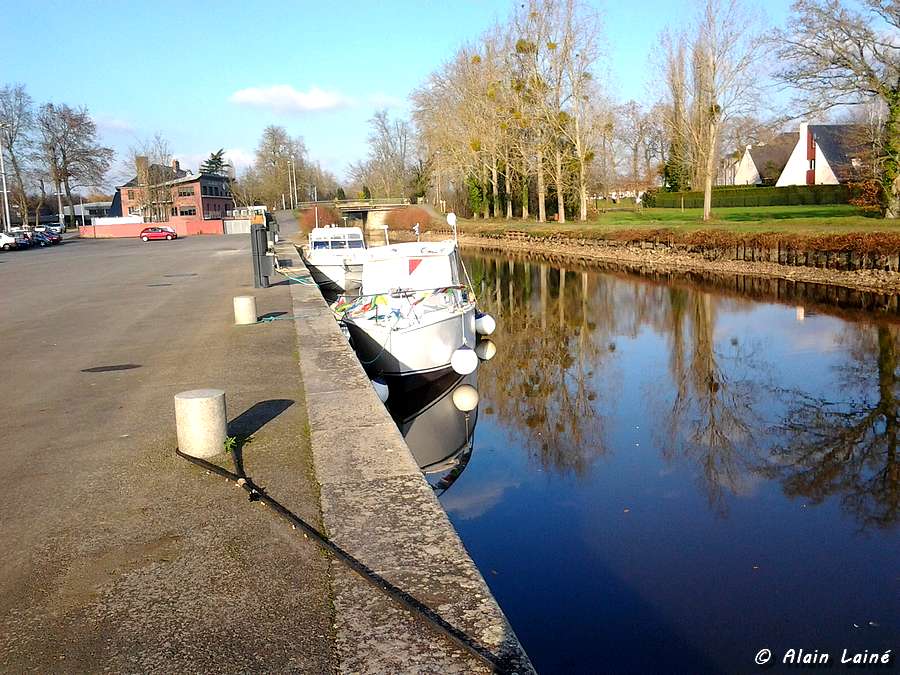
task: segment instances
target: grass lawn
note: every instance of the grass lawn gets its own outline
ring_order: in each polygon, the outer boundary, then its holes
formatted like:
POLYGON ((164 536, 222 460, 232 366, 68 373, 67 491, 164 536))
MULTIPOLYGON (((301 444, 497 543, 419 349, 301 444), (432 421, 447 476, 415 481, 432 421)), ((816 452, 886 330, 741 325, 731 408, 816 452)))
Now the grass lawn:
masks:
POLYGON ((629 207, 608 211, 584 223, 575 221, 561 224, 550 222, 541 224, 532 220, 525 222, 515 219, 459 220, 461 231, 477 234, 516 230, 538 235, 562 233, 589 238, 601 238, 613 232, 629 230, 670 230, 674 233, 688 233, 710 229, 722 230, 736 234, 785 233, 800 235, 844 234, 852 232, 883 232, 900 234, 900 220, 892 221, 866 215, 852 205, 733 207, 713 209, 713 220, 706 223, 702 221, 702 209, 646 208, 638 212, 629 207))

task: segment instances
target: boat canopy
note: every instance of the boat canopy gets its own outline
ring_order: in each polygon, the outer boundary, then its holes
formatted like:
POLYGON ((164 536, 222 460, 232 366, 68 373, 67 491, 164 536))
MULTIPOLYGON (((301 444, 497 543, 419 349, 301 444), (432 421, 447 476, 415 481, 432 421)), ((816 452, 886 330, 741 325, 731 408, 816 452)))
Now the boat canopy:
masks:
POLYGON ((312 230, 309 235, 309 242, 311 250, 332 249, 365 248, 362 230, 357 227, 320 227, 312 230))
POLYGON ((395 289, 414 290, 432 289, 458 285, 460 283, 456 245, 452 240, 443 242, 417 242, 403 243, 369 249, 368 256, 363 265, 362 286, 362 294, 369 295, 385 293, 395 289))

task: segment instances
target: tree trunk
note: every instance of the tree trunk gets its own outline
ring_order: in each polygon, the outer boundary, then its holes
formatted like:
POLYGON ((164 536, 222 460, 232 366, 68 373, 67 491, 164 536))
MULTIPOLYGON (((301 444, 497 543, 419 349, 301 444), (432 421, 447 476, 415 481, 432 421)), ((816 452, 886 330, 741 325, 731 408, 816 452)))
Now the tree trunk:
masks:
POLYGON ((584 159, 579 152, 579 220, 583 222, 587 220, 587 201, 586 168, 584 159))
POLYGON ((715 170, 716 158, 717 122, 714 117, 709 123, 709 145, 707 149, 707 154, 705 166, 704 187, 704 200, 703 221, 708 221, 711 217, 711 205, 713 174, 715 170))
POLYGON ((490 201, 488 197, 488 185, 487 170, 486 166, 482 162, 482 193, 483 197, 482 201, 483 213, 484 220, 490 219, 490 201))
POLYGON ((510 221, 513 217, 513 205, 511 183, 512 172, 509 160, 509 151, 507 147, 505 151, 505 178, 506 212, 506 219, 510 221))
POLYGON ((43 180, 39 179, 38 183, 40 191, 40 195, 36 206, 34 218, 34 225, 35 227, 39 226, 40 222, 40 212, 45 200, 46 195, 45 192, 45 188, 43 180))
POLYGON ((494 152, 492 156, 491 176, 492 180, 493 213, 494 218, 499 218, 501 213, 499 191, 499 183, 498 160, 496 152, 494 152))
POLYGON ((885 125, 884 154, 881 179, 884 194, 885 218, 895 219, 900 217, 900 90, 896 90, 888 99, 888 118, 885 125))
POLYGON ((555 151, 555 180, 557 196, 557 206, 558 210, 557 221, 561 223, 566 223, 565 213, 564 194, 562 175, 562 153, 557 144, 555 151))
POLYGON ((27 195, 18 160, 14 153, 10 150, 9 154, 17 186, 16 200, 20 210, 20 215, 23 225, 27 225, 28 219, 28 208, 27 195))
MULTIPOLYGON (((74 211, 74 206, 71 193, 71 189, 68 177, 66 177, 63 183, 65 188, 66 201, 69 208, 69 210, 72 215, 72 220, 74 225, 75 220, 74 211)), ((63 222, 65 222, 65 216, 63 216, 63 222)))
POLYGON ((522 220, 529 220, 529 188, 528 183, 529 179, 527 175, 522 175, 522 220))
POLYGON ((537 151, 537 179, 538 201, 538 222, 546 222, 546 189, 544 176, 543 155, 542 149, 537 151))

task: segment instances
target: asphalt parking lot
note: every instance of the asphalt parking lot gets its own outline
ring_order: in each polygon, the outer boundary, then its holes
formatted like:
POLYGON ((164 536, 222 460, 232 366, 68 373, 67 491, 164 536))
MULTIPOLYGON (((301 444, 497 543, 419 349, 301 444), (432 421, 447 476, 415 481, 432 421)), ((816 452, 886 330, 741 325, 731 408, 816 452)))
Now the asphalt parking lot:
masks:
POLYGON ((0 371, 4 440, 0 452, 5 478, 0 543, 0 670, 75 671, 201 671, 294 670, 328 673, 333 663, 332 615, 326 561, 312 546, 232 488, 176 457, 172 395, 189 388, 216 387, 227 390, 231 434, 253 434, 244 451, 248 472, 293 510, 318 523, 318 498, 310 470, 303 395, 296 364, 296 335, 291 320, 243 328, 232 326, 232 296, 247 293, 257 294, 259 313, 292 311, 288 285, 253 291, 248 238, 198 237, 144 244, 138 240, 68 240, 61 246, 0 254, 0 371))

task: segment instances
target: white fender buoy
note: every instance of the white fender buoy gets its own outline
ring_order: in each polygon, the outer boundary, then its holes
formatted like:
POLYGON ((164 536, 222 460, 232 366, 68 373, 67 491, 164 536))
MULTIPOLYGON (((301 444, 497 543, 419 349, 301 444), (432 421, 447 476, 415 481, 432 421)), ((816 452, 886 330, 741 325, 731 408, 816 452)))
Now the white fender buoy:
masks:
POLYGON ((469 413, 477 407, 479 402, 479 395, 477 391, 472 385, 466 384, 462 384, 453 391, 452 398, 455 407, 462 412, 469 413))
POLYGON ((379 379, 372 379, 371 383, 379 398, 382 403, 384 403, 388 400, 389 394, 389 387, 383 380, 379 379))
POLYGON ((491 315, 484 313, 480 313, 476 315, 475 326, 476 333, 487 336, 491 335, 494 331, 496 327, 496 322, 491 315))
POLYGON ((463 346, 454 351, 451 357, 450 364, 453 370, 458 374, 463 375, 467 375, 475 371, 478 365, 478 358, 474 350, 467 346, 463 346))
POLYGON ((495 356, 497 349, 495 343, 488 338, 484 338, 479 341, 475 348, 476 355, 483 361, 488 361, 495 356))

